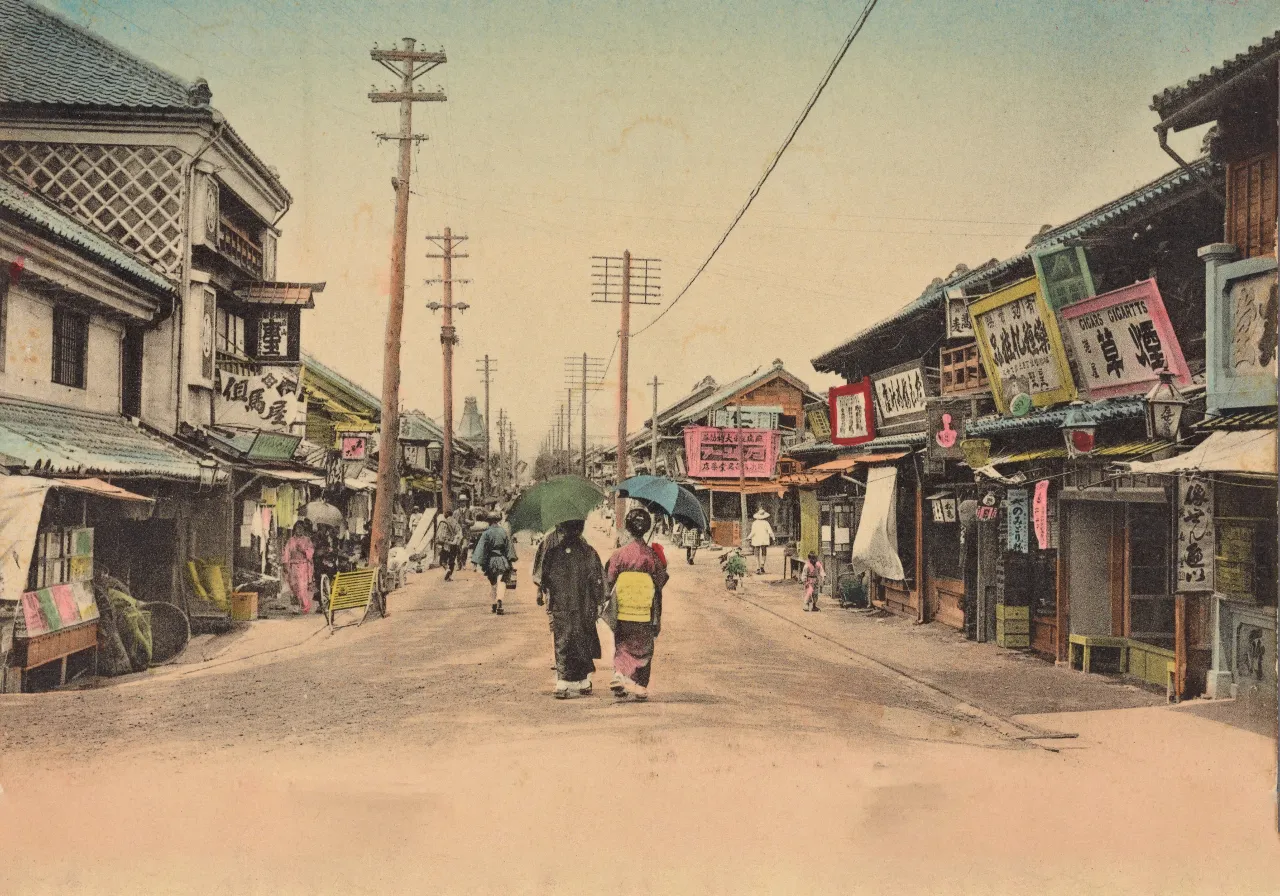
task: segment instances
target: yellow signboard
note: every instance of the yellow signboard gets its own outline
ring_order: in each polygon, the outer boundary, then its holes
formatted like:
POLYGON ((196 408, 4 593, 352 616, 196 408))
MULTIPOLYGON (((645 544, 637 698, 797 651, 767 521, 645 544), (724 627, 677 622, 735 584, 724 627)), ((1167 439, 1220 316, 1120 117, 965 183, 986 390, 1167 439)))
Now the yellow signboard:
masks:
POLYGON ((982 298, 970 306, 978 346, 992 389, 994 399, 1000 414, 1023 413, 1031 407, 1045 407, 1075 399, 1077 395, 1055 316, 1045 302, 1037 278, 1032 277, 1006 287, 982 298))

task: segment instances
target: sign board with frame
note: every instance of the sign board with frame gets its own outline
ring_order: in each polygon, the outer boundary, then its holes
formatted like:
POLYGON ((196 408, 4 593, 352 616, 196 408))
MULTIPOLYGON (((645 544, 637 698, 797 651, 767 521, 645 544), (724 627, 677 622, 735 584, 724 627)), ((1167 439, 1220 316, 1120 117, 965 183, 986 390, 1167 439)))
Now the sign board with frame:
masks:
POLYGON ((1275 257, 1264 256, 1212 267, 1210 273, 1215 294, 1208 303, 1206 353, 1208 406, 1211 411, 1276 405, 1277 337, 1275 326, 1277 299, 1277 262, 1275 257))
POLYGON ((843 386, 833 387, 829 390, 829 401, 832 444, 844 446, 856 446, 872 440, 876 434, 871 381, 865 377, 860 382, 843 386))
POLYGON ((967 300, 962 289, 958 287, 953 287, 946 290, 944 297, 946 320, 946 335, 948 340, 967 339, 972 339, 974 335, 972 320, 969 314, 967 300))
POLYGON ((1155 280, 1149 279, 1074 304, 1059 312, 1065 337, 1071 343, 1082 386, 1093 399, 1147 393, 1159 380, 1159 371, 1166 369, 1173 373, 1181 386, 1191 385, 1190 373, 1155 280))
POLYGON ((992 387, 992 395, 1000 414, 1008 416, 1013 399, 1026 394, 1034 407, 1045 407, 1074 400, 1078 394, 1074 384, 1056 319, 1044 300, 1037 278, 1032 277, 1007 286, 970 305, 980 353, 992 387))
POLYGON ((1048 249, 1032 251, 1031 256, 1036 275, 1048 306, 1056 311, 1095 295, 1095 287, 1084 248, 1079 246, 1066 246, 1060 245, 1048 249))
POLYGON ((929 382, 925 373, 922 361, 914 361, 878 373, 872 377, 876 406, 881 428, 905 422, 923 420, 927 399, 930 395, 929 382))

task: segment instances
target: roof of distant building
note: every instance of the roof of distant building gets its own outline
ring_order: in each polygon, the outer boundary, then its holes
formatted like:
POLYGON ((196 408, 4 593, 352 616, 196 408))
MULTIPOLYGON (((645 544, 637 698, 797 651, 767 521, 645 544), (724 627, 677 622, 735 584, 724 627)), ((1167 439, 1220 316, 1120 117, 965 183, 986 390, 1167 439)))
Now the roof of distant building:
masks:
POLYGON ((371 412, 380 413, 381 409, 381 401, 371 392, 337 371, 321 362, 313 356, 305 352, 302 354, 303 368, 322 380, 326 380, 348 394, 359 402, 366 405, 371 412))
POLYGON ((1162 125, 1176 124, 1175 130, 1194 126, 1212 118, 1171 122, 1173 118, 1237 79, 1251 82, 1255 76, 1274 78, 1276 61, 1280 59, 1280 30, 1244 51, 1181 84, 1166 89, 1152 98, 1151 109, 1161 116, 1162 125))
POLYGON ((682 423, 698 419, 729 401, 733 396, 758 386, 774 376, 781 376, 788 379, 798 388, 809 394, 813 394, 807 385, 782 367, 780 363, 776 362, 773 365, 759 368, 748 374, 719 387, 708 396, 682 411, 666 422, 682 423))
POLYGON ((0 176, 0 207, 22 218, 27 222, 56 237, 75 246, 120 272, 166 292, 175 292, 176 285, 120 247, 23 188, 0 176))

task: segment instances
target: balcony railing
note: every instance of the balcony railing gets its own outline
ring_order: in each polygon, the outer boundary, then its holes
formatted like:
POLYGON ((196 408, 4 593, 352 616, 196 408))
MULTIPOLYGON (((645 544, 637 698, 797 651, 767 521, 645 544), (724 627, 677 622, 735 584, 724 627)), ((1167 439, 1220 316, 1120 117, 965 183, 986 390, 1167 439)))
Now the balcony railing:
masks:
POLYGON ((223 215, 220 220, 218 248, 222 254, 255 279, 261 279, 263 268, 263 251, 261 245, 223 215))

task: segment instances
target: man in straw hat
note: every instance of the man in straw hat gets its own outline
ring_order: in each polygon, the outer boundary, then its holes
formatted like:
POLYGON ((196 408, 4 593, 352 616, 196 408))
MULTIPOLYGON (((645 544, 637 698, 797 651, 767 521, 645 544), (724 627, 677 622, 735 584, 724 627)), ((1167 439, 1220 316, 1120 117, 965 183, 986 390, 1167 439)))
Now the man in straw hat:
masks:
POLYGON ((767 550, 775 538, 775 533, 768 521, 770 514, 760 508, 754 515, 754 521, 751 527, 749 537, 750 543, 754 551, 757 563, 757 575, 765 574, 765 566, 767 550))

